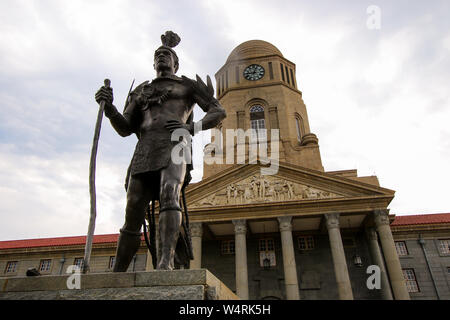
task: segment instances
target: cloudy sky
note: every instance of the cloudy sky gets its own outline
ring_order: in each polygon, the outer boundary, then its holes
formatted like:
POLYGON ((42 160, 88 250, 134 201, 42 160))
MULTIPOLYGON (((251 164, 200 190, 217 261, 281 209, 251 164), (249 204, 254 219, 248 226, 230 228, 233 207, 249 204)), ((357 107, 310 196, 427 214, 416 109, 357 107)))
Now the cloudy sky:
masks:
MULTIPOLYGON (((132 80, 139 82, 153 78, 152 58, 154 50, 160 45, 160 35, 169 29, 177 32, 183 40, 177 48, 181 64, 178 73, 189 77, 213 75, 224 63, 231 50, 244 41, 258 39, 269 41, 297 66, 297 81, 308 109, 311 130, 318 136, 325 170, 357 169, 359 175, 377 175, 382 186, 396 190, 396 196, 389 208, 396 215, 450 212, 449 190, 450 172, 450 96, 449 92, 450 68, 450 3, 446 1, 285 1, 172 1, 116 0, 100 1, 0 0, 0 240, 79 235, 86 235, 89 217, 88 171, 93 132, 98 108, 93 96, 106 77, 111 79, 115 95, 115 104, 121 109, 132 80), (366 8, 376 4, 381 14, 380 30, 368 28, 367 22, 371 15, 366 8)), ((136 142, 135 136, 120 138, 107 121, 103 121, 97 160, 97 216, 96 234, 117 233, 123 222, 125 203, 124 176, 136 142)), ((206 135, 196 137, 195 181, 201 180, 201 148, 208 140, 206 135)), ((196 111, 195 118, 200 119, 203 113, 196 111)))

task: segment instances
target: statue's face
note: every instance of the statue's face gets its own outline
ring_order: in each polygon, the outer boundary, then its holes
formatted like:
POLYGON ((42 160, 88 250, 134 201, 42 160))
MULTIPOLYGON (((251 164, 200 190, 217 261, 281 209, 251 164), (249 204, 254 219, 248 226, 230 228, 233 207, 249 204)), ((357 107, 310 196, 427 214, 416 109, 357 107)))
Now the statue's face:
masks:
POLYGON ((175 73, 176 69, 176 64, 175 59, 171 51, 167 49, 161 48, 159 48, 159 49, 155 51, 154 60, 154 67, 157 72, 162 70, 166 70, 168 69, 172 70, 172 73, 175 73))

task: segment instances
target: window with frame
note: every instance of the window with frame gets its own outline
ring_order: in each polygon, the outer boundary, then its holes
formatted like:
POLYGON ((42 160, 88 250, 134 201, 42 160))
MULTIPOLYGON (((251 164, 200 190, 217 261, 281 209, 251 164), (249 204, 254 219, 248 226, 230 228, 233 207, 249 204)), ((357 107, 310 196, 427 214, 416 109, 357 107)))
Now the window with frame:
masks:
POLYGON ((265 121, 264 110, 263 106, 259 105, 255 105, 251 107, 250 112, 250 119, 251 129, 254 129, 252 133, 252 135, 253 139, 262 141, 266 140, 266 130, 265 121))
POLYGON ((74 263, 75 267, 76 266, 82 270, 84 266, 84 258, 75 258, 74 263))
POLYGON ((225 255, 231 254, 235 254, 235 241, 233 240, 223 240, 221 243, 221 253, 225 255))
POLYGON ((396 249, 398 256, 408 256, 409 254, 406 246, 406 242, 404 241, 396 241, 395 244, 396 249))
POLYGON ((41 272, 46 272, 50 271, 51 267, 51 264, 52 260, 50 259, 44 259, 40 261, 39 270, 41 272))
POLYGON ((260 239, 259 242, 259 246, 260 266, 265 268, 269 267, 273 267, 276 266, 276 256, 275 251, 274 240, 270 238, 266 238, 264 239, 260 239))
POLYGON ((417 281, 415 274, 414 269, 403 269, 403 274, 408 292, 419 292, 419 289, 417 281))
POLYGON ((5 273, 15 273, 17 271, 18 261, 9 261, 6 266, 5 271, 5 273))
POLYGON ((450 255, 450 239, 440 239, 439 242, 439 250, 440 254, 446 255, 450 255))
POLYGON ((274 243, 273 239, 268 238, 266 239, 260 239, 259 242, 259 250, 260 252, 265 251, 274 251, 274 243))
POLYGON ((302 236, 298 237, 298 242, 299 250, 303 251, 308 250, 313 250, 314 248, 314 237, 312 236, 302 236))
POLYGON ((110 256, 109 263, 109 267, 107 268, 112 269, 114 268, 115 260, 115 256, 110 256))

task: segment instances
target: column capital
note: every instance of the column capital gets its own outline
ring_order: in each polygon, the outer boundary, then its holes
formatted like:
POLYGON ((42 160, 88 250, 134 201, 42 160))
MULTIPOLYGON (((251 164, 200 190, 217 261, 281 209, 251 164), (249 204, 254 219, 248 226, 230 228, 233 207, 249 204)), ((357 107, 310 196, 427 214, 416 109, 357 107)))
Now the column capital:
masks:
POLYGON ((339 221, 340 213, 336 212, 332 213, 324 214, 325 219, 327 228, 329 229, 334 228, 339 228, 340 226, 339 221))
POLYGON ((244 219, 240 219, 238 220, 232 220, 233 225, 234 223, 234 228, 235 234, 246 234, 247 228, 246 224, 246 220, 244 219))
POLYGON ((378 240, 378 236, 376 232, 375 228, 371 227, 369 227, 365 229, 366 235, 368 240, 376 240, 374 241, 378 240))
POLYGON ((279 223, 279 227, 280 231, 292 231, 292 216, 284 216, 280 217, 277 217, 277 219, 279 223))
POLYGON ((201 222, 196 222, 198 223, 192 223, 190 224, 190 228, 191 236, 194 237, 202 237, 203 233, 203 227, 201 222))
POLYGON ((388 214, 388 210, 384 209, 383 210, 377 209, 378 210, 374 210, 373 216, 374 214, 374 220, 377 227, 383 225, 388 225, 390 224, 388 214))

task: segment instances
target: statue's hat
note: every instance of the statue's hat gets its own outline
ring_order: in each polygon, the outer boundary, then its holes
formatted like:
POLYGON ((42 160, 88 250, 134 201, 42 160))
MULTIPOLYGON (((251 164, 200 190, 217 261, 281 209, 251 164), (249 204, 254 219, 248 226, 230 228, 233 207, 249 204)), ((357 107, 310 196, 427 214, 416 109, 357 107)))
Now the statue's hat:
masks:
POLYGON ((179 36, 175 33, 171 31, 165 31, 167 32, 163 35, 161 35, 161 39, 162 45, 157 49, 164 48, 170 50, 174 55, 178 60, 178 57, 176 53, 172 48, 173 48, 178 45, 181 40, 179 36))

